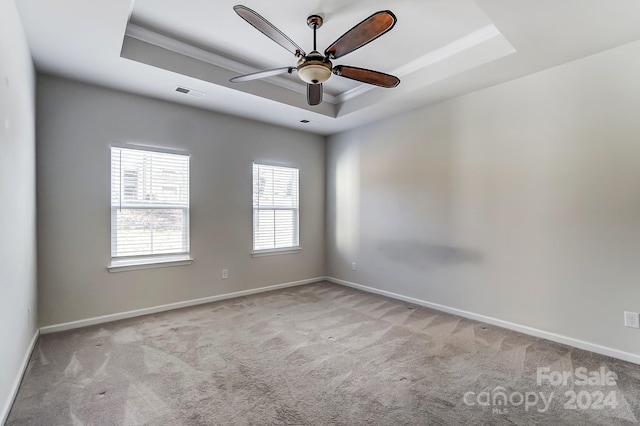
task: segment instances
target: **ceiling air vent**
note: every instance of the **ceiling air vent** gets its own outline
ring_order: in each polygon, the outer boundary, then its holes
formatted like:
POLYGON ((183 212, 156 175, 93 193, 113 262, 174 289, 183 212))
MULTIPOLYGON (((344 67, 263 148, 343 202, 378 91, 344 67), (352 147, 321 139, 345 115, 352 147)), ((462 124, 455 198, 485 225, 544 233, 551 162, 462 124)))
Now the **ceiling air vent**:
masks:
POLYGON ((177 86, 175 90, 177 92, 189 95, 195 97, 199 98, 204 96, 206 94, 205 93, 195 90, 180 86, 177 86))
POLYGON ((318 125, 319 123, 319 122, 306 119, 303 119, 299 121, 299 122, 306 125, 318 125))

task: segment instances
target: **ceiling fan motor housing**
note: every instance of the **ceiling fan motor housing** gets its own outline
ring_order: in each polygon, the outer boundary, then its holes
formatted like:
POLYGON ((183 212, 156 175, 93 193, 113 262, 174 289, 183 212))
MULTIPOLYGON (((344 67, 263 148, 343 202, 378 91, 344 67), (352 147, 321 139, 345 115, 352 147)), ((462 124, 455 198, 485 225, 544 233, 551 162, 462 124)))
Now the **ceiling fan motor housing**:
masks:
POLYGON ((298 61, 297 68, 299 77, 305 82, 309 84, 321 84, 328 80, 332 73, 332 63, 320 53, 316 51, 314 51, 302 58, 298 61))

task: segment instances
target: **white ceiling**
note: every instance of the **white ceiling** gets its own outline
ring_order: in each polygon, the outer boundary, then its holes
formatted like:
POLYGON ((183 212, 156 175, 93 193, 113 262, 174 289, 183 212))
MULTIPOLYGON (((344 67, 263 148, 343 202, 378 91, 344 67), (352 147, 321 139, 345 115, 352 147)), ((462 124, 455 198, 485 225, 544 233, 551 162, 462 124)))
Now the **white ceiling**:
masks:
POLYGON ((237 84, 228 83, 230 77, 251 71, 295 65, 296 57, 257 31, 236 15, 232 8, 239 0, 92 0, 17 0, 34 61, 39 71, 135 93, 323 134, 335 133, 384 117, 509 80, 640 39, 640 2, 633 0, 356 0, 242 1, 275 25, 308 52, 312 50, 312 31, 306 26, 306 17, 312 14, 322 14, 326 23, 318 31, 318 50, 322 51, 348 29, 378 10, 390 9, 398 18, 398 23, 389 33, 333 63, 373 69, 398 75, 403 82, 395 89, 381 89, 335 76, 325 83, 325 102, 312 108, 305 101, 305 87, 295 75, 237 84), (206 94, 198 98, 174 92, 178 84, 206 94), (301 119, 311 120, 310 124, 300 124, 301 119))

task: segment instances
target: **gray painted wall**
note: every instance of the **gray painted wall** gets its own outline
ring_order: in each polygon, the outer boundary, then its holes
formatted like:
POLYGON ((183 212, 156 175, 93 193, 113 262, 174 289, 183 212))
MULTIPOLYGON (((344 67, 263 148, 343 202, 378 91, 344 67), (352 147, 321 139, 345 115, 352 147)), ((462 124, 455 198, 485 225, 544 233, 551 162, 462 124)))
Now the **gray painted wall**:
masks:
POLYGON ((36 238, 35 139, 35 74, 27 44, 14 2, 2 0, 0 4, 0 199, 4 207, 0 210, 0 424, 4 424, 4 416, 8 414, 14 385, 21 372, 21 365, 36 331, 37 320, 36 311, 36 238), (28 313, 31 308, 31 319, 28 313))
POLYGON ((39 267, 39 297, 40 325, 44 326, 305 279, 324 276, 325 268, 324 252, 325 142, 323 137, 82 84, 48 76, 40 76, 38 80, 37 122, 39 267), (191 154, 191 251, 195 261, 193 265, 113 273, 105 269, 110 260, 110 144, 128 142, 188 150, 191 154), (254 160, 289 164, 300 168, 301 201, 300 208, 302 253, 252 258, 252 164, 254 160), (221 269, 229 269, 229 280, 221 280, 221 269))
POLYGON ((640 62, 640 41, 603 53, 362 128, 330 137, 327 155, 327 259, 329 276, 633 353, 640 353, 640 330, 623 327, 623 311, 640 311, 640 62), (351 271, 351 261, 358 261, 358 271, 351 271))

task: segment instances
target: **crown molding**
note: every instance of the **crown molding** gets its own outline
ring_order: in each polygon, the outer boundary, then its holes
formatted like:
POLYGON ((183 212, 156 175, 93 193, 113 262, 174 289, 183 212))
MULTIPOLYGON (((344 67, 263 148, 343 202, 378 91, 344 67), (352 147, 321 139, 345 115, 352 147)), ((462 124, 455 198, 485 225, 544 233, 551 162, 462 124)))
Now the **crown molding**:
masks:
MULTIPOLYGON (((446 59, 463 52, 488 41, 496 37, 503 37, 499 30, 495 26, 491 24, 473 32, 450 43, 440 48, 430 52, 393 70, 391 74, 402 77, 433 65, 446 59)), ((337 103, 342 103, 358 96, 374 88, 374 86, 364 84, 344 92, 336 96, 337 103)))
MULTIPOLYGON (((221 67, 240 74, 246 74, 261 71, 255 68, 231 59, 222 56, 207 50, 173 38, 137 24, 129 22, 126 29, 125 35, 132 38, 190 57, 203 62, 221 67)), ((306 85, 288 80, 280 77, 274 76, 262 80, 291 91, 306 95, 306 85)), ((324 93, 323 100, 333 104, 337 103, 336 97, 328 93, 324 93)))

